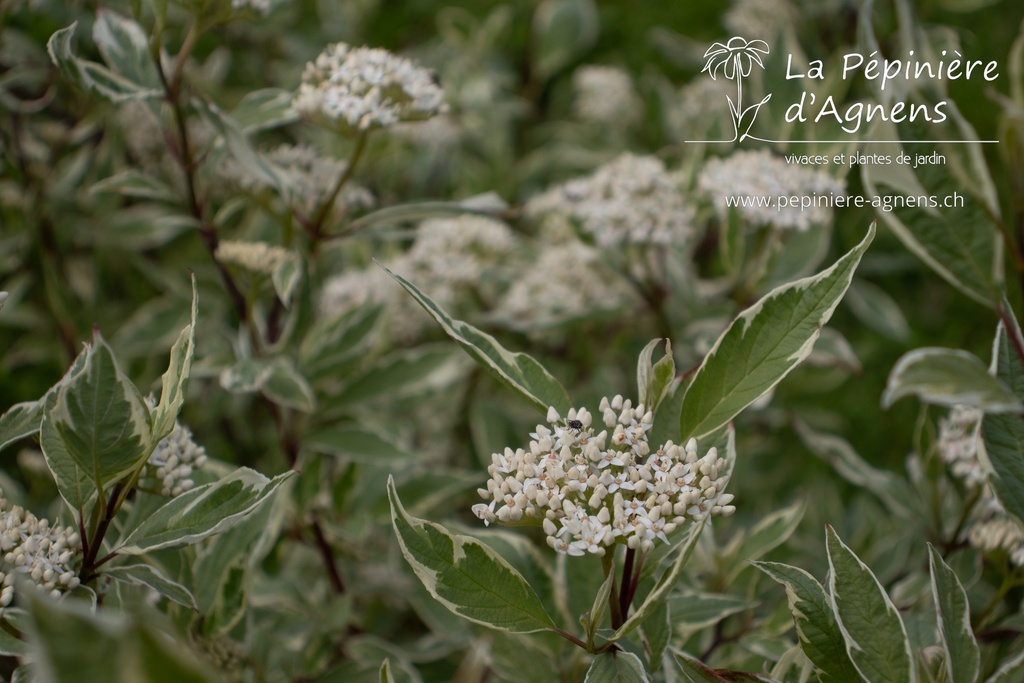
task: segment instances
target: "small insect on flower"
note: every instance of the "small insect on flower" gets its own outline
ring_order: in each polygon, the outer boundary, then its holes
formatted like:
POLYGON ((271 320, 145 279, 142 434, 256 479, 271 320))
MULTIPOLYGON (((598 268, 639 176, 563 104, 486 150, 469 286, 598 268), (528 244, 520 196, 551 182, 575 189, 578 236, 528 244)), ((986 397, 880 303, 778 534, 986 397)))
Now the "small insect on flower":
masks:
POLYGON ((579 420, 571 419, 567 421, 567 428, 576 434, 580 434, 584 428, 583 423, 579 420))

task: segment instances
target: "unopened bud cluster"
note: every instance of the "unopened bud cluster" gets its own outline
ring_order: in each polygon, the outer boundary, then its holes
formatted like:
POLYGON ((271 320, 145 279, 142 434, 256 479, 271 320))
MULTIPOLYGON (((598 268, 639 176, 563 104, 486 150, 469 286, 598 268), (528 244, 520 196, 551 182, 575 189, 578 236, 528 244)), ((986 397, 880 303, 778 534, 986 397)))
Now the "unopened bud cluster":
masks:
POLYGON ((286 262, 295 258, 294 254, 285 248, 258 241, 243 241, 221 240, 215 251, 215 258, 221 262, 235 265, 250 271, 267 275, 272 275, 276 269, 286 262))
POLYGON ((653 451, 646 436, 652 425, 653 414, 641 404, 634 408, 627 398, 602 399, 599 409, 603 429, 595 434, 593 415, 585 409, 570 409, 565 420, 551 407, 546 418, 550 426, 538 425, 527 448, 493 454, 486 488, 477 490, 490 503, 473 505, 473 513, 485 522, 517 523, 533 521, 542 525, 549 546, 558 552, 578 556, 587 553, 602 555, 617 542, 647 553, 658 539, 667 543, 669 534, 687 521, 702 522, 716 515, 728 516, 735 511, 731 494, 722 493, 728 480, 726 462, 712 447, 700 458, 697 443, 693 438, 683 447, 670 441, 653 451))
POLYGON ((189 490, 195 485, 191 477, 194 470, 202 468, 208 460, 205 449, 194 441, 190 430, 177 421, 173 430, 168 436, 161 440, 143 468, 140 478, 141 485, 159 489, 161 496, 174 497, 189 490))
POLYGON ((938 451, 943 460, 948 463, 953 474, 970 487, 975 488, 986 484, 987 476, 978 457, 978 449, 983 446, 980 432, 983 413, 980 409, 963 405, 958 405, 953 407, 948 416, 939 420, 938 451))
POLYGON ((1018 520, 1008 514, 989 482, 987 469, 983 464, 984 441, 980 435, 984 413, 980 408, 964 405, 955 405, 947 416, 939 419, 939 434, 937 446, 940 457, 948 464, 952 474, 963 482, 968 489, 977 493, 978 497, 971 514, 970 521, 965 530, 965 536, 971 546, 986 553, 1000 551, 1006 552, 1012 564, 1018 567, 1024 566, 1024 528, 1018 520))
POLYGON ((2 556, 0 563, 0 607, 8 607, 14 598, 15 574, 22 574, 28 577, 39 589, 57 597, 79 585, 80 580, 71 567, 72 562, 81 551, 79 534, 71 527, 51 526, 47 519, 40 519, 20 506, 9 507, 6 499, 0 493, 0 552, 2 556))

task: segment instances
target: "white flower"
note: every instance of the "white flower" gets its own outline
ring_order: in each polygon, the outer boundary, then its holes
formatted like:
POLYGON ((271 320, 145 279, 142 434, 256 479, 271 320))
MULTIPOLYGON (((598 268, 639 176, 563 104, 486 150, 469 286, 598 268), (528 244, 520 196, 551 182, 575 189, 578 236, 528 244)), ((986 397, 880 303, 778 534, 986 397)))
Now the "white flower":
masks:
POLYGON ((577 69, 573 76, 573 84, 575 93, 574 112, 581 120, 609 124, 625 124, 636 118, 640 107, 640 100, 634 88, 632 80, 628 72, 621 68, 609 66, 587 65, 577 69))
POLYGON ((14 598, 15 573, 25 575, 40 590, 57 597, 79 585, 80 581, 71 565, 76 559, 80 559, 81 545, 79 536, 73 527, 51 526, 47 519, 40 519, 20 506, 10 506, 0 492, 0 608, 9 606, 14 598))
POLYGON ((495 309, 494 317, 514 329, 526 330, 550 327, 584 316, 621 309, 636 302, 636 294, 629 289, 626 280, 603 264, 598 251, 576 241, 564 244, 542 245, 542 250, 511 285, 495 309))
POLYGON ((657 541, 668 542, 668 535, 686 521, 707 521, 713 516, 733 514, 732 495, 722 493, 728 481, 725 462, 712 447, 699 459, 697 442, 691 439, 684 448, 669 442, 652 453, 646 441, 652 417, 642 404, 634 408, 629 400, 619 396, 601 401, 600 411, 605 415, 604 429, 595 433, 589 411, 571 409, 564 420, 554 408, 547 410, 548 425, 538 425, 527 448, 493 453, 486 486, 477 491, 488 503, 472 505, 472 512, 487 524, 532 520, 543 528, 549 546, 558 552, 577 556, 587 554, 602 555, 617 542, 647 553, 657 541), (632 434, 627 440, 610 439, 609 428, 617 435, 632 434), (645 459, 637 454, 640 450, 651 454, 645 459), (564 443, 555 444, 556 432, 564 443), (700 477, 698 486, 690 485, 700 477))
POLYGON ((768 206, 762 206, 756 201, 734 207, 740 214, 754 225, 770 225, 778 229, 808 230, 813 224, 828 223, 831 219, 832 213, 828 206, 816 204, 804 210, 799 206, 790 206, 780 210, 774 205, 778 196, 791 196, 812 197, 845 194, 844 184, 823 172, 797 165, 791 165, 765 150, 736 152, 725 158, 714 158, 707 162, 701 174, 698 184, 700 190, 712 199, 716 209, 724 213, 730 210, 725 201, 727 197, 753 198, 768 198, 768 206))
POLYGON ((600 167, 590 176, 569 181, 531 199, 523 209, 527 217, 544 220, 554 218, 571 222, 603 248, 629 243, 685 246, 692 238, 694 210, 683 199, 681 174, 667 172, 662 162, 654 156, 638 156, 627 153, 600 167))
POLYGON ((403 121, 425 120, 445 110, 444 95, 433 73, 383 49, 363 47, 353 48, 343 42, 330 45, 312 62, 308 63, 302 75, 302 81, 293 104, 295 111, 304 118, 347 134, 392 126, 403 121))
POLYGON ((289 250, 263 242, 255 241, 239 241, 221 240, 215 251, 215 258, 221 262, 236 265, 250 271, 267 275, 272 275, 275 270, 286 261, 294 259, 295 255, 289 250))
MULTIPOLYGON (((410 281, 448 312, 457 316, 466 315, 465 302, 496 299, 506 279, 507 264, 518 247, 518 240, 506 225, 496 220, 480 216, 467 215, 458 217, 426 220, 419 225, 416 239, 409 251, 384 262, 389 269, 410 281)), ((334 316, 358 306, 370 303, 386 305, 386 320, 393 338, 402 341, 413 339, 433 325, 432 319, 409 294, 375 264, 365 269, 350 270, 331 278, 325 283, 320 306, 323 315, 334 316)))

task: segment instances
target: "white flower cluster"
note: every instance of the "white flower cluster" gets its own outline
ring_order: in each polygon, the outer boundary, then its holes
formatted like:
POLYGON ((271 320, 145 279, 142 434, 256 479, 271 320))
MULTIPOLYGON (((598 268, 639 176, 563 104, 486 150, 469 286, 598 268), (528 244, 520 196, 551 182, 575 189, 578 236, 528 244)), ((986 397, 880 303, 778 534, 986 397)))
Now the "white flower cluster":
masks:
POLYGON ((426 277, 442 287, 455 287, 479 284, 489 276, 493 270, 514 252, 518 244, 512 232, 505 224, 490 218, 474 215, 463 215, 455 218, 428 219, 419 225, 416 239, 411 248, 395 265, 411 278, 426 277))
MULTIPOLYGON (((334 188, 347 167, 347 163, 320 155, 315 148, 309 145, 297 145, 283 144, 266 153, 267 159, 281 170, 287 177, 296 206, 308 215, 312 213, 334 188)), ((257 194, 271 189, 267 183, 233 158, 229 158, 218 168, 221 175, 249 194, 257 194)), ((376 201, 370 191, 349 181, 343 188, 336 202, 337 206, 345 213, 373 207, 376 201)))
POLYGON ((277 268, 285 262, 294 259, 295 255, 288 250, 281 247, 258 241, 239 241, 223 240, 218 243, 215 253, 215 258, 221 262, 236 265, 250 271, 267 275, 272 275, 277 268))
POLYGON ((561 553, 579 556, 587 553, 602 555, 616 542, 647 553, 657 541, 668 542, 668 535, 685 522, 710 521, 710 516, 733 514, 732 495, 722 492, 728 481, 726 462, 713 447, 699 459, 696 441, 692 439, 683 447, 670 442, 652 451, 646 434, 652 426, 652 414, 641 404, 635 407, 618 395, 611 400, 602 399, 599 409, 604 429, 595 435, 592 414, 585 409, 571 409, 565 420, 551 407, 546 418, 550 426, 538 425, 527 450, 506 448, 504 453, 493 453, 487 486, 477 492, 491 503, 473 505, 472 512, 487 524, 494 522, 513 523, 531 519, 542 524, 549 546, 561 553))
POLYGON ((620 309, 637 301, 636 295, 628 288, 626 280, 603 265, 598 251, 578 241, 544 247, 523 276, 515 279, 497 306, 494 317, 516 329, 536 329, 554 326, 580 316, 620 309))
POLYGON ((344 43, 336 43, 328 46, 314 61, 307 64, 292 108, 304 118, 347 134, 392 126, 402 121, 425 120, 445 110, 444 94, 433 72, 382 49, 363 47, 354 48, 344 43))
POLYGON ((159 487, 161 496, 174 497, 189 490, 195 485, 191 477, 194 470, 202 468, 208 460, 205 449, 194 441, 191 430, 176 421, 174 428, 168 436, 161 440, 143 468, 140 478, 143 486, 151 483, 154 488, 159 487))
MULTIPOLYGON (((428 219, 418 226, 416 239, 408 251, 389 260, 384 264, 392 271, 410 281, 451 314, 462 315, 459 306, 470 300, 494 298, 502 287, 505 267, 518 247, 518 242, 511 230, 502 222, 482 216, 464 215, 453 218, 428 219)), ((374 265, 364 269, 347 271, 325 282, 320 308, 325 315, 333 316, 369 302, 385 304, 389 309, 387 315, 392 334, 401 341, 414 338, 427 326, 431 325, 431 319, 410 296, 379 267, 374 265)))
MULTIPOLYGON (((823 172, 787 163, 766 150, 737 152, 725 158, 713 158, 705 165, 698 183, 699 189, 713 199, 718 210, 727 211, 726 196, 769 197, 800 195, 804 196, 836 195, 845 193, 845 184, 823 172)), ((781 210, 774 205, 760 206, 754 201, 749 205, 736 207, 742 216, 755 225, 770 225, 778 229, 808 230, 814 224, 826 223, 831 220, 831 210, 825 206, 814 206, 804 209, 799 206, 786 207, 781 210)))
POLYGON ((632 80, 628 72, 621 68, 609 66, 587 65, 576 70, 573 76, 573 85, 575 93, 574 108, 576 116, 585 121, 610 124, 617 123, 626 123, 635 118, 640 108, 640 100, 634 88, 632 80))
POLYGON ((602 247, 612 247, 627 243, 643 244, 682 245, 689 241, 693 232, 694 211, 683 199, 681 174, 667 172, 663 163, 654 156, 638 156, 627 153, 597 169, 591 176, 575 179, 553 188, 529 201, 523 208, 527 217, 543 220, 554 218, 570 221, 602 247))
POLYGON ((953 407, 948 417, 939 419, 938 450, 941 458, 948 464, 953 474, 959 478, 972 488, 983 486, 987 483, 987 475, 982 466, 978 454, 978 449, 984 447, 980 434, 983 412, 979 409, 962 405, 953 407))
POLYGON ((2 556, 0 567, 0 607, 8 607, 13 600, 15 575, 20 573, 28 576, 39 589, 57 597, 79 585, 80 581, 75 571, 71 569, 71 563, 81 551, 80 537, 72 527, 51 526, 46 519, 38 519, 30 512, 19 506, 8 507, 8 501, 0 493, 0 552, 2 556))

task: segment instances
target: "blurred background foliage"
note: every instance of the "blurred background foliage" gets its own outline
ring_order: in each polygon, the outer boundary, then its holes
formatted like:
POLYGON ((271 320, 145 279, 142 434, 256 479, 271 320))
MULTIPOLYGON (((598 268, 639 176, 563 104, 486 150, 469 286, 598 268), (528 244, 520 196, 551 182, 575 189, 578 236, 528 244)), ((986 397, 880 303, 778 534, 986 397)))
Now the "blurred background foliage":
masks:
MULTIPOLYGON (((170 345, 188 318, 189 269, 200 285, 199 343, 191 390, 181 418, 213 458, 270 474, 298 468, 299 479, 274 511, 278 531, 240 571, 230 618, 165 609, 216 667, 242 680, 370 680, 388 656, 400 680, 480 680, 480 669, 514 677, 510 650, 519 640, 469 627, 432 602, 401 560, 391 533, 383 482, 393 472, 409 509, 483 533, 469 511, 493 451, 522 445, 537 417, 461 355, 425 317, 407 338, 383 324, 399 286, 366 270, 365 287, 393 292, 327 317, 320 305, 330 279, 411 254, 420 215, 380 222, 343 239, 311 240, 289 221, 279 196, 230 177, 230 158, 207 119, 191 110, 186 118, 205 215, 223 240, 261 241, 293 250, 304 264, 293 307, 282 309, 267 275, 232 268, 252 317, 241 322, 185 197, 175 118, 164 103, 110 102, 62 80, 45 49, 52 33, 78 21, 73 48, 80 58, 104 61, 91 35, 99 12, 134 18, 153 37, 155 3, 0 0, 0 288, 11 293, 0 319, 0 395, 4 407, 37 398, 61 376, 95 326, 102 330, 138 387, 155 388, 170 345), (315 396, 315 409, 293 395, 246 391, 223 377, 254 352, 246 325, 257 327, 269 356, 291 359, 315 396), (133 192, 96 185, 131 168, 160 180, 159 191, 133 192), (328 580, 316 534, 325 534, 343 589, 328 580)), ((234 15, 201 34, 184 64, 184 91, 242 119, 247 94, 267 87, 295 91, 304 65, 333 41, 387 48, 436 71, 450 109, 441 119, 373 135, 353 177, 379 209, 424 201, 459 201, 493 192, 522 254, 494 286, 550 276, 530 267, 556 244, 524 212, 524 202, 560 182, 586 175, 627 151, 656 157, 683 175, 683 191, 696 210, 695 243, 664 255, 658 296, 570 315, 550 326, 517 326, 495 314, 495 296, 473 288, 469 307, 454 312, 543 362, 581 405, 595 405, 602 395, 631 395, 635 358, 651 337, 671 335, 679 370, 693 369, 726 322, 770 288, 771 276, 740 283, 718 253, 728 222, 694 188, 706 158, 729 154, 729 145, 686 145, 679 125, 702 69, 705 46, 738 32, 778 47, 763 77, 778 79, 788 49, 828 62, 856 47, 865 12, 885 50, 896 50, 901 20, 893 3, 844 0, 711 3, 629 3, 616 0, 467 0, 273 2, 269 15, 234 15), (579 114, 574 79, 582 66, 618 66, 631 76, 638 104, 624 120, 595 121, 579 114), (759 35, 741 33, 752 22, 764 27, 759 35)), ((690 585, 757 601, 707 628, 677 631, 677 644, 725 666, 757 670, 782 656, 790 623, 782 591, 721 549, 771 514, 803 500, 803 518, 786 542, 768 555, 825 577, 822 526, 831 523, 888 587, 906 585, 927 566, 926 540, 960 554, 980 610, 1006 573, 1017 583, 998 595, 990 661, 1019 647, 1020 571, 965 546, 951 532, 962 487, 944 476, 930 445, 940 411, 906 399, 883 411, 878 403, 892 366, 907 350, 931 345, 966 349, 988 361, 997 317, 943 281, 882 228, 857 273, 858 305, 845 299, 830 324, 853 356, 820 355, 785 379, 768 404, 737 419, 736 516, 715 523, 690 585), (872 466, 906 478, 909 453, 914 486, 935 514, 906 523, 865 488, 846 481, 796 433, 797 421, 843 437, 872 466)), ((1008 133, 1022 116, 993 93, 1011 94, 1010 52, 1024 15, 1017 0, 923 0, 912 5, 917 27, 956 38, 969 58, 1000 61, 1003 79, 951 83, 950 96, 982 138, 999 136, 1007 142, 983 147, 1007 225, 1021 218, 1022 142, 1008 133)), ((42 514, 56 511, 54 485, 31 467, 30 443, 3 452, 4 493, 42 514)), ((329 158, 348 159, 354 141, 294 120, 249 129, 249 143, 264 152, 284 143, 307 143, 329 158)), ((818 230, 827 242, 799 266, 814 273, 858 242, 875 216, 871 209, 843 209, 818 230)), ((161 42, 172 58, 183 43, 198 2, 170 3, 161 42)), ((830 166, 852 195, 865 193, 859 174, 830 166)), ((330 220, 332 232, 375 210, 364 206, 330 220)), ((871 95, 866 83, 849 83, 848 100, 871 95)), ((1020 285, 1011 275, 1008 296, 1019 311, 1020 285)), ((408 304, 398 316, 424 315, 408 304)), ((170 567, 195 561, 161 558, 170 567)), ((687 125, 715 127, 711 117, 687 125)), ((623 263, 602 251, 613 270, 623 263)), ((741 239, 756 247, 754 229, 741 239)))

